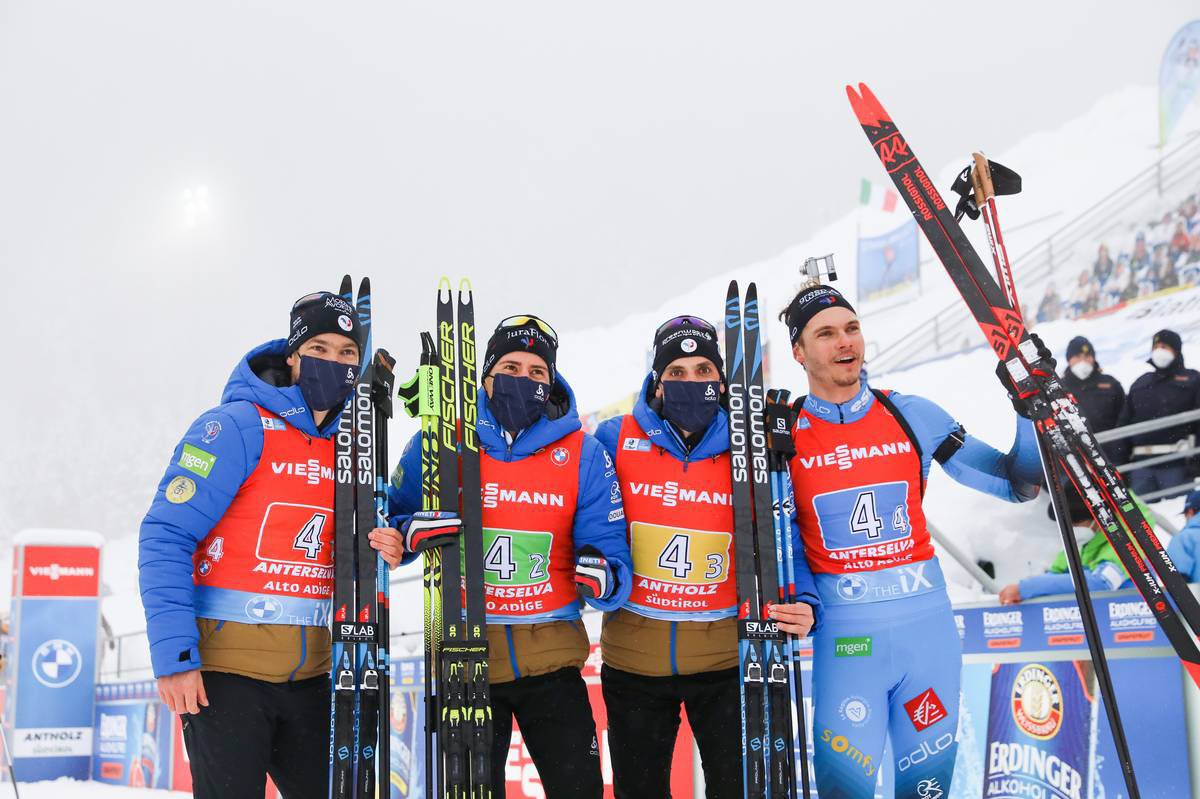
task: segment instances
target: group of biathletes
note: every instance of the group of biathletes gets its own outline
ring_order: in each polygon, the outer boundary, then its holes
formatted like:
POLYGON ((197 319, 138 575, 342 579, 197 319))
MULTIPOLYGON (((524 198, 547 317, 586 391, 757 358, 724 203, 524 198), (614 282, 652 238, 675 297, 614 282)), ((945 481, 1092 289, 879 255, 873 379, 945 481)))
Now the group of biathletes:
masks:
MULTIPOLYGON (((502 615, 489 612, 493 785, 503 786, 514 717, 549 797, 600 797, 603 781, 594 720, 581 670, 590 648, 580 614, 583 601, 604 613, 601 675, 615 794, 620 797, 666 797, 682 704, 699 749, 708 797, 740 797, 743 793, 730 464, 724 362, 715 326, 697 316, 678 316, 652 331, 653 362, 631 413, 604 421, 593 435, 583 432, 572 391, 557 358, 558 336, 549 323, 530 314, 501 320, 485 345, 478 412, 482 483, 502 486, 483 505, 483 527, 511 531, 515 556, 537 557, 550 577, 535 601, 505 601, 502 615), (602 558, 598 591, 577 591, 578 557, 602 558), (651 579, 664 565, 685 570, 696 591, 678 594, 669 580, 651 579)), ((364 341, 352 307, 335 294, 321 292, 300 299, 291 310, 290 336, 252 349, 234 370, 218 405, 197 418, 179 444, 141 528, 139 576, 159 694, 180 715, 197 798, 260 797, 268 773, 288 798, 327 795, 331 640, 327 622, 332 583, 333 432, 347 397, 346 369, 358 366, 364 341)), ((805 283, 780 315, 809 386, 792 417, 793 532, 798 603, 773 605, 772 614, 786 633, 813 637, 815 778, 821 797, 872 797, 887 737, 898 764, 896 796, 915 796, 918 783, 949 793, 957 746, 923 746, 957 731, 961 662, 960 638, 921 506, 933 461, 956 481, 1011 503, 1034 499, 1044 478, 1034 431, 1016 398, 1015 441, 1006 453, 980 442, 930 399, 870 388, 864 380, 864 334, 851 304, 831 286, 805 283)), ((420 510, 420 444, 408 445, 392 478, 389 526, 370 533, 371 543, 393 568, 460 534, 454 515, 420 510)), ((521 596, 511 591, 495 571, 487 573, 489 596, 521 596)))

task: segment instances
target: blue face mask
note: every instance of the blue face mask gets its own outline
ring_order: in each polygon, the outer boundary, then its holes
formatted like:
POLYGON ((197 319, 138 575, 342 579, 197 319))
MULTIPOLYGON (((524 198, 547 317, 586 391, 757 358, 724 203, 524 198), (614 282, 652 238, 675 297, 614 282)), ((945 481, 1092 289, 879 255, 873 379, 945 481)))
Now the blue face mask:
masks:
POLYGON ((663 417, 681 430, 694 433, 706 430, 713 419, 719 406, 720 392, 720 381, 695 381, 671 380, 661 382, 663 393, 663 417))
POLYGON ((326 411, 342 406, 352 390, 358 377, 359 366, 355 364, 346 364, 314 357, 301 355, 299 378, 297 384, 310 410, 317 412, 326 411))
POLYGON ((523 376, 517 377, 499 372, 493 376, 492 391, 488 401, 488 407, 496 421, 509 433, 515 434, 529 427, 542 417, 549 399, 550 386, 523 376))

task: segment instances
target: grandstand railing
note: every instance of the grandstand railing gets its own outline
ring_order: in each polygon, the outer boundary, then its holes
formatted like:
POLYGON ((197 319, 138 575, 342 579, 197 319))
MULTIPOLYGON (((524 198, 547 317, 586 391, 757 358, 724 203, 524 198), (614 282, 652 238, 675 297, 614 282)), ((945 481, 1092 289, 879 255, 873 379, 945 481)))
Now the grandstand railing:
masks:
MULTIPOLYGON (((1152 193, 1162 197, 1200 176, 1200 134, 1194 134, 1175 149, 1163 155, 1153 164, 1119 187, 1013 261, 1013 273, 1026 299, 1025 308, 1032 312, 1040 297, 1032 292, 1039 291, 1058 269, 1067 266, 1083 252, 1089 257, 1093 256, 1099 237, 1120 220, 1130 204, 1152 193)), ((975 321, 961 300, 956 299, 877 353, 868 365, 873 374, 898 371, 938 357, 982 346, 975 321)))

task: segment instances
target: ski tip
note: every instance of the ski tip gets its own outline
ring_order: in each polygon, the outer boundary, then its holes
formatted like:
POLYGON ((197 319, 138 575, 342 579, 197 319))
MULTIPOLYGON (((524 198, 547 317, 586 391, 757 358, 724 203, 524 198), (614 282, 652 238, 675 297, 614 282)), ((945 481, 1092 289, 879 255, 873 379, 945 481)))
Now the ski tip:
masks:
POLYGON ((739 296, 739 289, 737 279, 731 280, 728 286, 727 295, 729 297, 739 296))
POLYGON ((448 304, 452 302, 453 295, 452 284, 448 276, 442 276, 439 281, 437 291, 437 295, 439 304, 448 304))
POLYGON ((358 300, 361 301, 365 298, 369 298, 371 291, 370 278, 364 276, 360 281, 358 292, 358 300))
POLYGON ((865 83, 859 83, 857 89, 847 84, 846 89, 848 98, 859 122, 863 125, 877 128, 892 121, 877 98, 865 83))
POLYGON ((339 294, 343 299, 352 300, 352 289, 353 287, 351 275, 345 274, 341 280, 339 294))
POLYGON ((472 284, 469 279, 470 278, 462 277, 459 282, 458 291, 461 303, 463 294, 466 294, 468 301, 472 300, 473 294, 472 284))

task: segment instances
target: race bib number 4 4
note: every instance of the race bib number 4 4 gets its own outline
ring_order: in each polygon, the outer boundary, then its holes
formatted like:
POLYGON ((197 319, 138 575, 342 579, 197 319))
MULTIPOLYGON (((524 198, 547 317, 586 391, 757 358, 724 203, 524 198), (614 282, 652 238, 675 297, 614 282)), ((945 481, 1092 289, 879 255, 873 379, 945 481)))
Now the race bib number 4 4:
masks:
POLYGON ((812 500, 824 548, 831 553, 881 545, 910 538, 912 531, 908 511, 908 482, 898 481, 858 487, 816 495, 812 500))

